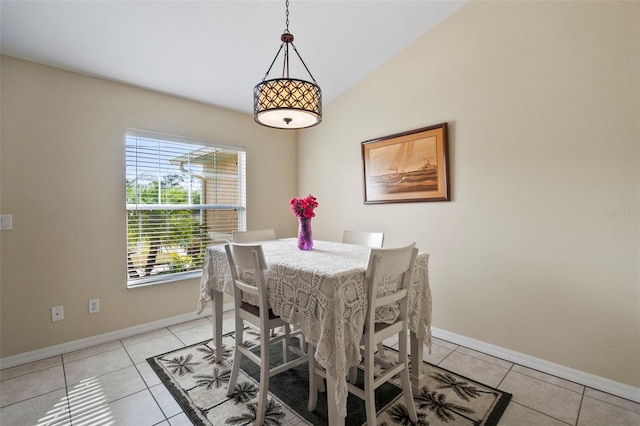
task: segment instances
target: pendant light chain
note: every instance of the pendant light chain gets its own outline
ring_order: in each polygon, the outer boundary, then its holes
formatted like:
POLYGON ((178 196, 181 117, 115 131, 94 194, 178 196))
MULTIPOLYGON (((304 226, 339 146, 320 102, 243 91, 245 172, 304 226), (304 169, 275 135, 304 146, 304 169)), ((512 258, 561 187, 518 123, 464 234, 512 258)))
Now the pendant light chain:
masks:
POLYGON ((317 84, 316 80, 312 74, 293 43, 293 36, 289 31, 289 0, 286 0, 285 22, 286 26, 284 33, 281 38, 282 42, 278 51, 272 62, 263 77, 262 81, 265 81, 279 55, 283 48, 285 49, 284 55, 285 59, 283 65, 283 78, 289 78, 288 55, 288 45, 291 44, 296 54, 307 72, 311 78, 313 82, 317 84), (285 38, 286 35, 291 37, 285 38))
POLYGON ((286 0, 286 10, 285 14, 286 20, 286 26, 285 33, 289 33, 289 0, 286 0))
POLYGON ((285 45, 284 56, 284 60, 282 74, 282 78, 289 78, 289 44, 293 42, 293 37, 289 31, 289 0, 286 0, 285 7, 285 22, 286 26, 283 35, 281 39, 285 45))
MULTIPOLYGON (((314 83, 318 84, 317 83, 306 64, 297 50, 297 49, 293 43, 293 35, 290 42, 286 42, 287 46, 285 53, 287 57, 286 64, 287 71, 286 76, 288 79, 288 44, 291 44, 296 54, 314 83)), ((285 34, 290 34, 289 29, 289 0, 286 0, 286 9, 285 13, 286 21, 286 25, 285 34)), ((283 75, 284 77, 284 72, 283 75)))

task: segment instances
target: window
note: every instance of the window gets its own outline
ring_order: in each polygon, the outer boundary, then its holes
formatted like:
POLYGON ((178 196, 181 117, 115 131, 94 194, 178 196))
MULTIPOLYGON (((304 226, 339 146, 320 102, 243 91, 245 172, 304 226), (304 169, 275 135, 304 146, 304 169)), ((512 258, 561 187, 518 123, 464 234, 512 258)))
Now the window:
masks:
POLYGON ((243 148, 153 133, 129 130, 126 135, 126 199, 127 221, 127 286, 131 287, 198 276, 201 272, 207 244, 225 243, 234 230, 244 230, 246 226, 245 173, 245 153, 243 148))

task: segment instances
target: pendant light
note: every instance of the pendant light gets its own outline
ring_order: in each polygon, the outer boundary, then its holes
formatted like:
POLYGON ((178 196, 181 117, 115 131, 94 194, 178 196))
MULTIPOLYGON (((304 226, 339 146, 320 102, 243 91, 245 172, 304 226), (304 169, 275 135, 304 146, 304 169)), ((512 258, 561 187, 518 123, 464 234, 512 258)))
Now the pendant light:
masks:
POLYGON ((314 126, 320 123, 322 119, 322 101, 321 90, 293 43, 294 37, 289 31, 289 0, 286 0, 286 28, 281 36, 281 46, 261 82, 254 87, 254 120, 259 124, 269 127, 281 129, 300 129, 314 126), (289 78, 289 48, 290 44, 314 83, 298 79, 289 78), (284 58, 282 78, 266 79, 279 55, 284 50, 284 58))

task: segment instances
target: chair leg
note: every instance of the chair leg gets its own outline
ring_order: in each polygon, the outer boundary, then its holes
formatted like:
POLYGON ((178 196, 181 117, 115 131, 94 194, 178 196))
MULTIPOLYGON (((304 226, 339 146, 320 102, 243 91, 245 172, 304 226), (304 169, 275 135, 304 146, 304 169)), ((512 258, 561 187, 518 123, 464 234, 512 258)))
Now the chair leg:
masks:
POLYGON ((367 346, 365 350, 364 371, 365 379, 364 384, 365 406, 367 422, 367 426, 377 426, 376 413, 375 398, 374 375, 374 359, 373 348, 367 346))
POLYGON ((354 384, 357 382, 357 371, 358 367, 356 366, 349 368, 349 372, 348 381, 349 383, 354 384))
POLYGON ((399 362, 404 363, 404 368, 401 372, 401 381, 405 402, 411 421, 417 422, 417 415, 413 398, 408 358, 407 337, 406 332, 399 335, 399 362))
POLYGON ((236 319, 235 328, 235 336, 236 346, 238 343, 243 344, 244 334, 244 322, 241 318, 237 317, 236 319))
POLYGON ((271 330, 267 329, 261 329, 261 336, 262 342, 260 350, 261 356, 261 366, 258 401, 255 425, 262 425, 264 418, 266 409, 269 385, 270 351, 269 339, 271 330))
MULTIPOLYGON (((301 351, 307 353, 307 345, 304 334, 301 333, 296 336, 299 340, 299 347, 301 351)), ((291 330, 292 334, 294 332, 300 331, 299 327, 294 326, 291 330)))
POLYGON ((384 346, 382 342, 381 342, 377 344, 378 350, 378 356, 383 357, 385 357, 385 353, 384 346))
POLYGON ((239 370, 240 362, 241 355, 239 351, 235 350, 231 375, 229 381, 226 395, 231 396, 234 392, 237 379, 239 370))
POLYGON ((283 363, 285 363, 289 362, 290 356, 289 358, 290 349, 289 351, 290 341, 290 326, 288 325, 284 325, 286 326, 283 326, 285 333, 285 337, 283 341, 283 363))
POLYGON ((308 346, 306 342, 304 334, 300 334, 299 336, 300 348, 303 352, 307 353, 308 349, 308 346))
POLYGON ((227 396, 231 396, 234 392, 237 379, 239 371, 240 364, 240 360, 242 356, 241 352, 237 349, 238 345, 242 345, 243 333, 243 321, 238 317, 236 317, 236 331, 235 335, 236 339, 233 359, 232 370, 227 390, 227 396))
POLYGON ((315 351, 315 347, 308 343, 308 357, 309 379, 309 386, 308 409, 310 411, 314 411, 316 407, 317 403, 318 391, 318 377, 315 372, 315 368, 316 362, 314 356, 315 351))

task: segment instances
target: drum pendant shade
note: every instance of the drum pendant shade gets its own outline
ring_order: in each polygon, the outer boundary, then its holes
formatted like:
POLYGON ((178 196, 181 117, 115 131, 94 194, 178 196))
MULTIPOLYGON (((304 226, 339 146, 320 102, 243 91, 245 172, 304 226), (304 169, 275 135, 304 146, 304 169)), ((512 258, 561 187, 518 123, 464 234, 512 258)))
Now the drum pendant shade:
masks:
POLYGON ((314 126, 320 123, 322 119, 322 101, 321 90, 293 44, 294 37, 288 30, 288 6, 290 2, 286 1, 286 30, 281 36, 282 43, 275 57, 265 75, 262 82, 255 86, 253 92, 254 120, 259 124, 269 127, 283 129, 300 129, 314 126), (289 45, 291 45, 313 82, 293 78, 289 78, 289 45), (278 56, 284 50, 283 78, 266 79, 278 56))

